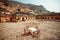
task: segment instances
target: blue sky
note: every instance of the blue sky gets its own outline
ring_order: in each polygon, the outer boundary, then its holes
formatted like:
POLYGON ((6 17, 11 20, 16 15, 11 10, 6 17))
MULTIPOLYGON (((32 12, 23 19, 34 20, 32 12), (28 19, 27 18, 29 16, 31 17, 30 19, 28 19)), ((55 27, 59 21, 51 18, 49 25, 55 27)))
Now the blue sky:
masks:
POLYGON ((60 0, 14 0, 16 1, 24 3, 29 3, 37 5, 42 5, 48 10, 52 12, 60 12, 60 0))

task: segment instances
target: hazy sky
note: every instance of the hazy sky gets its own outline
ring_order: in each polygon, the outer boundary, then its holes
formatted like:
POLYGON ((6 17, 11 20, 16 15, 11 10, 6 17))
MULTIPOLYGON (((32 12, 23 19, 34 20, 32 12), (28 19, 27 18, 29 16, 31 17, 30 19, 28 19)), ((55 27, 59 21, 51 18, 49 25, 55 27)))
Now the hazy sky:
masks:
POLYGON ((16 1, 24 3, 29 3, 39 5, 43 5, 47 10, 55 12, 60 12, 60 0, 16 0, 16 1))

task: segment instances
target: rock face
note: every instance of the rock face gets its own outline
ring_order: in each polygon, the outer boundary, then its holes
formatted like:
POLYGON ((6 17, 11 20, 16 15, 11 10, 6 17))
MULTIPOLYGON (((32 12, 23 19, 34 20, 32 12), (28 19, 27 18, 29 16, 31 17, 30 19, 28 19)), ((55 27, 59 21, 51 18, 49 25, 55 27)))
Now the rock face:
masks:
POLYGON ((0 23, 0 40, 60 40, 60 22, 50 21, 41 21, 35 20, 31 21, 32 20, 24 22, 16 23, 0 23), (32 36, 22 36, 21 34, 23 33, 23 29, 27 26, 33 26, 33 27, 37 25, 38 27, 39 30, 40 28, 40 33, 38 37, 39 38, 32 38, 32 36))

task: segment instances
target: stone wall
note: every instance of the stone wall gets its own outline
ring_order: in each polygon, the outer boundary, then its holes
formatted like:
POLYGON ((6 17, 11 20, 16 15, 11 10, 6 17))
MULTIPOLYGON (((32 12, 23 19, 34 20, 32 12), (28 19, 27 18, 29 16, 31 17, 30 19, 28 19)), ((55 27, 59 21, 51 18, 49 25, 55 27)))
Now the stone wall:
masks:
POLYGON ((38 15, 37 14, 36 19, 43 19, 54 20, 60 20, 60 16, 56 15, 38 15))

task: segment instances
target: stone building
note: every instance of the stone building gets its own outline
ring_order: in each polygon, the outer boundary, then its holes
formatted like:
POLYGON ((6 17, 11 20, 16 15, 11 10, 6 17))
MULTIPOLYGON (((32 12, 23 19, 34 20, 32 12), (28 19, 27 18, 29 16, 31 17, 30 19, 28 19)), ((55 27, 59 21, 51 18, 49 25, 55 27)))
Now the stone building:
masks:
POLYGON ((10 14, 6 13, 8 14, 5 13, 0 15, 0 22, 17 22, 30 20, 34 20, 35 19, 35 15, 27 13, 19 12, 20 13, 16 12, 15 14, 10 14))
POLYGON ((13 14, 11 12, 11 14, 8 12, 4 12, 6 13, 0 14, 0 22, 3 22, 1 23, 6 22, 19 22, 23 21, 34 20, 39 19, 37 20, 41 19, 40 20, 42 19, 47 20, 60 20, 60 14, 56 13, 57 14, 47 14, 39 15, 35 15, 31 13, 18 12, 17 12, 13 14))
POLYGON ((1 23, 6 22, 10 22, 11 20, 11 15, 3 14, 1 14, 0 17, 0 22, 3 22, 1 23))
POLYGON ((43 19, 54 20, 60 20, 60 14, 56 13, 57 14, 46 14, 40 15, 36 15, 36 19, 43 19))
POLYGON ((21 21, 33 20, 35 19, 35 15, 27 13, 20 12, 20 13, 13 14, 12 19, 12 21, 20 22, 21 21))

